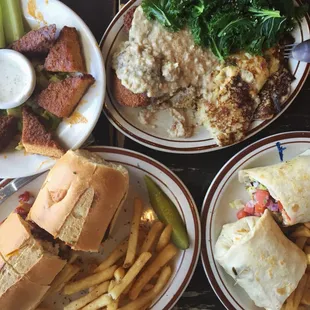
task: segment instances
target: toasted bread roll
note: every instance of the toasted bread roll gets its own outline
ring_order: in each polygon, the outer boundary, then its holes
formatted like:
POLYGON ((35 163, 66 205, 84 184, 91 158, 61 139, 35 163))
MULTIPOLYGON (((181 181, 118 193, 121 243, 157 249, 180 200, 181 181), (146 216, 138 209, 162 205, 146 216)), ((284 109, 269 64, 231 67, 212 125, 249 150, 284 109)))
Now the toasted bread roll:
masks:
POLYGON ((65 242, 73 249, 87 251, 98 251, 100 244, 109 225, 118 208, 121 206, 126 197, 128 191, 129 179, 127 170, 121 166, 105 162, 100 156, 84 150, 74 151, 70 150, 61 158, 51 170, 46 179, 29 213, 28 218, 47 231, 55 237, 59 238, 65 242))

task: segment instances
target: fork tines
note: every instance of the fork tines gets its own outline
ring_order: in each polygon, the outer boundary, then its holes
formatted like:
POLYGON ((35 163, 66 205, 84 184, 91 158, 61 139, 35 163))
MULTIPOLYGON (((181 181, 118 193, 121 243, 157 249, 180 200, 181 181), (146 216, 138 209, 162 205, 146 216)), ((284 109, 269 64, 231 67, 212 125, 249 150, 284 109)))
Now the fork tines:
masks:
POLYGON ((287 44, 285 45, 280 47, 280 48, 283 52, 284 58, 291 58, 292 54, 292 51, 298 43, 294 43, 292 44, 287 44))

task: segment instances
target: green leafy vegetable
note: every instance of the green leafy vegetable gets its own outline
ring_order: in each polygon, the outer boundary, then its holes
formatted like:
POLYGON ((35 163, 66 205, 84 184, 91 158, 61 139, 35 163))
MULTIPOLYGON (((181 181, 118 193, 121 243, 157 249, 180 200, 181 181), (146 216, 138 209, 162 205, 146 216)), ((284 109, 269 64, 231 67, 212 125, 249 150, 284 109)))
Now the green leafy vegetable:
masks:
POLYGON ((195 43, 205 47, 209 47, 220 60, 224 60, 228 56, 234 53, 242 50, 257 55, 262 54, 264 49, 275 46, 284 35, 292 30, 297 21, 303 17, 308 9, 307 5, 295 7, 292 0, 232 0, 228 1, 222 0, 180 0, 142 0, 142 7, 147 17, 152 20, 155 19, 169 31, 177 31, 187 27, 191 32, 195 43))

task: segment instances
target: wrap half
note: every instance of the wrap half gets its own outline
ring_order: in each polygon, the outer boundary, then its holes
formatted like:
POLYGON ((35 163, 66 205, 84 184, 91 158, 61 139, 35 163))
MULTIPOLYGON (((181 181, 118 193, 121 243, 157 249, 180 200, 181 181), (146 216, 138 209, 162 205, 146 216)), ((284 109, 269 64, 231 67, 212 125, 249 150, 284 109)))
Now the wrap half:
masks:
POLYGON ((242 287, 257 306, 272 310, 280 310, 287 297, 294 291, 305 272, 307 265, 306 254, 285 236, 273 218, 269 210, 266 210, 262 217, 255 217, 251 216, 243 218, 235 223, 224 225, 215 246, 215 258, 228 274, 235 279, 236 283, 242 287))
POLYGON ((303 156, 299 156, 291 160, 275 165, 242 170, 239 173, 239 182, 248 184, 253 181, 264 186, 272 198, 276 202, 280 202, 281 207, 278 212, 282 214, 282 223, 287 226, 310 221, 310 155, 305 155, 303 156))

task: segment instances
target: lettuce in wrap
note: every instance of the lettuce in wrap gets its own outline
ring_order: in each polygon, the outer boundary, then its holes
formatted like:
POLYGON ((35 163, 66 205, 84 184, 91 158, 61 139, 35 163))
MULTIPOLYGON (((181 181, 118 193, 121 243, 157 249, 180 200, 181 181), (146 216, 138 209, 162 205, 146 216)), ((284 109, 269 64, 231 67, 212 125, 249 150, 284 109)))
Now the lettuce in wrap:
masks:
POLYGON ((310 221, 310 156, 307 152, 303 156, 299 156, 291 160, 275 165, 242 170, 239 173, 239 181, 245 184, 251 196, 251 200, 246 204, 244 210, 240 211, 238 218, 249 215, 261 216, 266 208, 270 210, 281 224, 287 226, 310 221))

